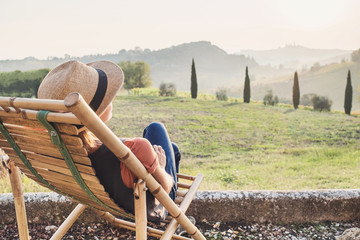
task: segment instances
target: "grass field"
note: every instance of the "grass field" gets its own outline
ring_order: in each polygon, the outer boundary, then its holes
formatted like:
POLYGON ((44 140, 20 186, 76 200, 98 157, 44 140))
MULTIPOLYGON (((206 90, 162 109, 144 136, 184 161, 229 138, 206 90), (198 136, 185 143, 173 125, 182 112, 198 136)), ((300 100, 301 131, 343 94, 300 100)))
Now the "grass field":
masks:
POLYGON ((360 118, 356 116, 350 116, 340 113, 315 112, 310 110, 294 110, 289 106, 284 105, 275 107, 264 106, 259 103, 244 104, 233 100, 228 102, 209 100, 193 99, 182 97, 130 96, 118 96, 114 103, 114 113, 113 118, 108 124, 119 137, 141 137, 143 129, 151 122, 158 121, 165 124, 173 141, 180 146, 182 153, 181 172, 188 174, 204 173, 205 177, 201 190, 289 190, 358 188, 360 184, 360 178, 358 173, 360 168, 360 118))

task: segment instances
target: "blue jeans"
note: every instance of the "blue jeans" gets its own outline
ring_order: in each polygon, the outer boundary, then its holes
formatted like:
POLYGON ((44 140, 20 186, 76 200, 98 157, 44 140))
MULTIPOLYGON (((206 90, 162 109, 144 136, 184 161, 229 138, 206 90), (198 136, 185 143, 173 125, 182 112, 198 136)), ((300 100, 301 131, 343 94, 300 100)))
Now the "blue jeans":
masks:
POLYGON ((160 145, 164 149, 166 157, 166 163, 165 170, 168 174, 172 176, 174 181, 174 185, 171 190, 169 194, 172 200, 175 200, 177 191, 177 180, 178 180, 176 175, 179 171, 179 167, 181 156, 178 146, 174 143, 171 142, 169 136, 165 127, 162 123, 155 122, 152 123, 144 129, 143 136, 145 138, 153 145, 160 145))

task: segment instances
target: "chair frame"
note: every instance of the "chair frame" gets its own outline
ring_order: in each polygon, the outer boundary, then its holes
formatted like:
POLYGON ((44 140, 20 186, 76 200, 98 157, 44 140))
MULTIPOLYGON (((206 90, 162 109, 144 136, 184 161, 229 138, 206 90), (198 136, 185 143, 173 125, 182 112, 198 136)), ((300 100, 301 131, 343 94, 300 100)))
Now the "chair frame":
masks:
MULTIPOLYGON (((71 93, 63 100, 49 100, 0 97, 0 117, 8 117, 29 119, 36 120, 37 110, 51 110, 46 117, 47 121, 54 123, 79 124, 84 125, 93 133, 137 176, 138 180, 134 188, 135 214, 135 223, 117 218, 109 212, 105 211, 101 208, 90 206, 93 211, 104 219, 117 226, 136 231, 136 239, 146 239, 147 235, 157 237, 161 239, 176 239, 183 240, 188 238, 174 234, 179 223, 189 235, 194 239, 204 240, 205 238, 196 226, 186 217, 185 213, 194 197, 199 186, 203 178, 202 174, 198 174, 196 177, 178 174, 179 179, 192 181, 191 184, 178 182, 178 187, 186 190, 178 190, 178 197, 174 203, 162 187, 146 169, 136 157, 119 139, 100 119, 91 109, 88 105, 78 93, 71 93), (147 188, 158 201, 165 207, 169 214, 169 223, 164 231, 149 227, 147 223, 146 214, 146 192, 147 188)), ((19 173, 16 161, 10 161, 8 165, 10 170, 10 179, 13 192, 20 239, 29 239, 26 213, 25 206, 19 173)), ((80 202, 64 222, 60 226, 51 239, 61 239, 67 231, 86 208, 88 206, 80 202)))

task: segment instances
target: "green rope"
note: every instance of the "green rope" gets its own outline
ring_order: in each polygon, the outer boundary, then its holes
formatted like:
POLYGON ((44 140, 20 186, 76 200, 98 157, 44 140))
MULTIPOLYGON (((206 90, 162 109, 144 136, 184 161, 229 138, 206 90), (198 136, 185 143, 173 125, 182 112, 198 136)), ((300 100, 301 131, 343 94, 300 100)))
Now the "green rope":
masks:
POLYGON ((37 114, 37 120, 48 130, 52 143, 57 146, 65 161, 74 178, 78 184, 90 198, 103 207, 119 214, 124 217, 128 218, 133 219, 133 217, 123 212, 120 212, 110 207, 105 204, 95 196, 93 192, 92 192, 84 181, 79 172, 73 160, 71 155, 65 145, 62 141, 60 136, 55 126, 54 126, 47 121, 47 115, 50 111, 39 111, 37 114))

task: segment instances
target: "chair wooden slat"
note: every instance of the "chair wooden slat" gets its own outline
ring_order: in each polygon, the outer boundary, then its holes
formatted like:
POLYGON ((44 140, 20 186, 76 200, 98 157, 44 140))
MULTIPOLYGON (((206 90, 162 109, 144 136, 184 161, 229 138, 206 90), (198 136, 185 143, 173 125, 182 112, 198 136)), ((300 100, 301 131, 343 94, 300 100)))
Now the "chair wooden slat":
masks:
MULTIPOLYGON (((69 169, 41 162, 30 160, 32 159, 28 159, 32 165, 35 169, 39 169, 41 171, 48 171, 61 173, 68 176, 72 177, 72 175, 69 169)), ((93 183, 96 184, 100 184, 100 183, 97 177, 93 175, 82 173, 80 173, 83 179, 93 183)), ((12 160, 13 159, 18 163, 23 164, 19 158, 15 156, 12 156, 12 160)), ((74 179, 74 184, 76 184, 75 180, 74 179)))
POLYGON ((184 197, 188 191, 186 190, 178 190, 177 192, 177 196, 184 197))
MULTIPOLYGON (((72 192, 71 193, 71 195, 78 196, 80 196, 84 198, 88 198, 87 194, 78 186, 74 185, 76 184, 65 182, 61 182, 60 180, 49 178, 51 179, 47 179, 47 180, 50 184, 54 186, 60 190, 66 193, 72 192)), ((106 196, 99 193, 99 194, 96 195, 103 201, 106 201, 110 199, 106 196)), ((90 199, 90 201, 94 202, 95 203, 94 201, 90 199)))
MULTIPOLYGON (((54 149, 54 151, 59 148, 54 146, 50 139, 50 137, 46 137, 46 136, 42 138, 31 137, 15 134, 11 134, 12 137, 18 144, 20 147, 20 144, 26 144, 32 146, 36 143, 36 146, 41 146, 41 148, 52 149, 54 149)), ((68 145, 68 149, 70 153, 73 153, 78 155, 87 156, 87 152, 82 145, 78 146, 68 145)), ((6 141, 6 140, 2 134, 0 134, 0 140, 6 141)))
POLYGON ((181 197, 176 197, 175 199, 175 203, 180 204, 183 200, 185 198, 181 197))
MULTIPOLYGON (((58 172, 53 172, 43 168, 37 166, 33 166, 38 172, 41 175, 51 184, 56 187, 60 190, 68 193, 71 192, 71 194, 78 198, 81 197, 87 204, 90 200, 93 204, 99 205, 92 200, 91 200, 81 188, 76 185, 72 176, 63 174, 58 172), (66 182, 65 179, 71 180, 66 182), (76 189, 76 192, 71 190, 76 189), (78 194, 83 194, 83 196, 78 194), (76 195, 73 194, 76 193, 76 195), (64 188, 65 185, 65 190, 64 188)), ((119 211, 122 211, 114 202, 105 191, 100 183, 95 183, 88 180, 85 177, 84 180, 88 185, 91 190, 98 198, 109 206, 119 211), (103 189, 97 189, 96 186, 99 186, 103 189)), ((31 176, 34 181, 40 182, 34 177, 33 177, 31 172, 26 168, 18 157, 12 156, 11 155, 11 159, 15 161, 16 165, 25 173, 31 176)), ((101 210, 109 210, 103 208, 101 210)), ((37 162, 36 165, 40 165, 37 162)))
MULTIPOLYGON (((60 182, 54 181, 49 181, 50 184, 54 186, 60 190, 64 192, 71 192, 73 196, 77 197, 81 197, 84 199, 89 199, 87 201, 97 204, 96 202, 90 199, 89 198, 87 194, 79 187, 74 187, 74 184, 69 184, 65 183, 65 184, 60 182)), ((99 194, 94 193, 100 200, 109 206, 118 208, 110 199, 109 197, 99 194)))
MULTIPOLYGON (((34 161, 30 159, 29 160, 34 167, 44 168, 49 170, 59 172, 67 175, 72 176, 72 175, 69 169, 65 167, 56 166, 51 164, 41 162, 37 161, 34 161)), ((80 171, 82 178, 93 182, 98 182, 98 178, 96 176, 88 174, 82 173, 80 171)))
MULTIPOLYGON (((39 166, 37 166, 43 164, 41 163, 36 163, 33 167, 40 175, 44 175, 45 180, 47 176, 47 178, 49 178, 53 177, 58 179, 61 180, 67 181, 73 184, 76 184, 74 179, 73 176, 68 173, 59 172, 59 171, 50 170, 39 166)), ((100 184, 99 180, 90 175, 87 175, 88 177, 84 178, 84 181, 92 188, 97 189, 100 191, 105 191, 104 187, 100 184)), ((16 165, 21 168, 21 169, 25 167, 27 170, 27 168, 21 160, 17 157, 11 157, 11 160, 15 161, 16 165)), ((85 175, 87 174, 82 174, 82 176, 87 176, 85 175)))
MULTIPOLYGON (((36 120, 24 119, 20 118, 20 115, 18 118, 14 118, 3 116, 1 118, 0 116, 1 121, 6 124, 10 124, 23 126, 31 128, 41 129, 46 130, 44 126, 37 121, 36 120)), ((63 133, 69 135, 78 135, 79 133, 78 129, 77 127, 73 125, 57 123, 56 125, 60 133, 63 133)))
MULTIPOLYGON (((43 178, 47 180, 53 178, 57 180, 58 181, 62 181, 70 183, 74 185, 75 185, 73 177, 62 173, 47 170, 42 168, 34 167, 43 178)), ((109 195, 105 192, 105 190, 101 184, 92 182, 92 181, 84 179, 85 183, 94 191, 101 193, 104 192, 105 197, 109 195)), ((12 156, 12 160, 14 160, 16 165, 23 171, 24 167, 26 169, 25 170, 30 172, 25 165, 24 166, 20 159, 13 157, 12 156)), ((37 182, 39 182, 38 179, 37 182)))
MULTIPOLYGON (((72 155, 74 162, 80 164, 84 165, 91 166, 91 162, 89 158, 84 156, 72 155)), ((22 152, 30 156, 32 156, 36 158, 38 155, 52 157, 62 159, 61 156, 61 154, 53 154, 58 156, 52 156, 52 154, 45 151, 43 151, 43 154, 39 153, 30 152, 30 151, 23 150, 22 152)), ((3 150, 7 153, 14 153, 13 149, 8 147, 2 147, 3 150)))
MULTIPOLYGON (((21 169, 22 172, 29 178, 35 181, 37 181, 36 177, 34 177, 30 172, 26 172, 28 171, 26 167, 25 167, 24 171, 21 169)), ((105 210, 107 209, 103 208, 97 204, 93 204, 92 202, 89 202, 88 205, 94 207, 96 209, 102 210, 103 211, 107 211, 105 210)), ((80 203, 79 201, 83 202, 87 202, 82 200, 88 200, 88 198, 86 199, 80 199, 70 198, 74 201, 80 203)), ((47 186, 39 182, 37 183, 46 188, 47 188, 47 186)), ((117 212, 108 211, 111 212, 114 214, 117 212)), ((57 193, 62 194, 61 192, 57 192, 57 193)))
MULTIPOLYGON (((42 139, 51 140, 49 134, 46 130, 23 127, 18 125, 13 125, 8 124, 6 127, 10 134, 14 134, 33 138, 38 139, 42 139)), ((61 134, 62 141, 67 145, 83 147, 83 143, 80 137, 71 135, 61 134)))
POLYGON ((178 173, 177 176, 179 178, 188 180, 193 181, 197 178, 196 177, 188 175, 178 173))
MULTIPOLYGON (((100 205, 96 203, 87 196, 79 194, 72 194, 72 200, 77 200, 81 201, 81 202, 100 210, 105 211, 111 212, 113 214, 119 214, 115 211, 111 211, 111 210, 101 206, 100 205)), ((70 192, 73 190, 70 188, 65 188, 60 184, 56 183, 53 185, 56 185, 57 189, 58 189, 63 192, 70 192)), ((36 178, 30 173, 25 173, 26 176, 35 181, 36 181, 36 178)), ((116 206, 114 206, 115 209, 115 207, 119 208, 114 210, 122 211, 124 211, 116 206)), ((47 187, 42 184, 41 185, 45 187, 47 187)))
POLYGON ((177 188, 182 188, 189 189, 191 186, 191 184, 183 183, 179 182, 177 186, 179 187, 177 188))
MULTIPOLYGON (((44 155, 32 152, 24 151, 22 151, 25 155, 26 156, 36 160, 36 159, 49 158, 53 158, 55 159, 64 161, 62 158, 49 156, 48 155, 44 155)), ((73 159, 75 164, 88 166, 91 167, 91 160, 87 157, 85 157, 73 155, 73 159)), ((5 147, 1 148, 9 155, 13 155, 17 156, 15 152, 12 148, 5 147)))
MULTIPOLYGON (((60 183, 51 181, 50 183, 58 189, 63 192, 67 193, 72 192, 72 199, 74 200, 78 200, 93 207, 94 207, 103 211, 111 212, 113 214, 117 215, 119 214, 115 211, 124 212, 124 210, 120 208, 109 198, 99 196, 99 200, 100 199, 110 207, 114 209, 114 210, 109 209, 99 205, 99 204, 90 199, 85 193, 80 191, 81 190, 73 190, 72 186, 65 185, 67 186, 64 186, 60 183)), ((36 181, 36 178, 29 172, 25 172, 25 175, 35 181, 36 181)), ((47 186, 42 185, 45 187, 47 186)))
MULTIPOLYGON (((31 143, 17 142, 17 143, 22 150, 25 150, 31 152, 47 155, 55 157, 61 158, 62 156, 57 147, 53 146, 46 146, 38 145, 35 143, 31 143)), ((71 148, 69 148, 69 152, 73 155, 83 156, 87 156, 87 153, 85 149, 71 148)), ((0 147, 11 147, 9 143, 6 141, 0 139, 0 147)))
MULTIPOLYGON (((50 157, 48 156, 31 154, 27 153, 24 153, 28 160, 37 161, 49 164, 49 165, 53 165, 65 168, 67 168, 67 166, 66 162, 62 159, 50 157)), ((95 170, 90 166, 79 164, 75 162, 76 167, 78 168, 79 172, 87 174, 94 175, 95 177, 95 170)), ((10 158, 14 157, 18 157, 16 153, 13 151, 9 151, 11 150, 7 151, 10 158)))
MULTIPOLYGON (((45 171, 47 170, 36 168, 35 168, 44 179, 48 181, 51 185, 56 186, 67 187, 68 190, 72 190, 75 192, 68 191, 66 192, 71 192, 71 194, 75 193, 80 194, 82 194, 87 197, 86 193, 78 186, 76 185, 72 182, 65 181, 60 178, 53 176, 60 175, 45 171)), ((98 190, 94 188, 92 190, 96 196, 97 196, 103 201, 107 202, 107 204, 112 204, 112 206, 116 206, 114 202, 113 201, 105 191, 98 190)), ((24 173, 32 175, 32 173, 23 165, 16 162, 16 164, 24 173)), ((35 181, 39 182, 38 179, 35 178, 35 181)), ((59 187, 57 188, 61 190, 59 187)))
MULTIPOLYGON (((63 186, 68 188, 67 190, 72 189, 75 191, 66 191, 72 194, 77 193, 77 195, 80 193, 87 197, 86 193, 76 184, 71 176, 63 174, 56 172, 48 171, 50 170, 40 168, 36 166, 33 166, 44 179, 54 186, 63 186), (70 181, 65 181, 65 179, 68 180, 70 181)), ((84 179, 90 189, 101 201, 105 203, 109 206, 118 210, 121 210, 110 197, 101 184, 88 181, 88 180, 84 179)), ((13 156, 10 158, 15 161, 16 165, 25 173, 32 175, 32 174, 22 163, 20 159, 13 156)), ((39 182, 38 179, 35 178, 35 181, 39 182)), ((59 191, 60 190, 64 189, 58 187, 59 191)))

